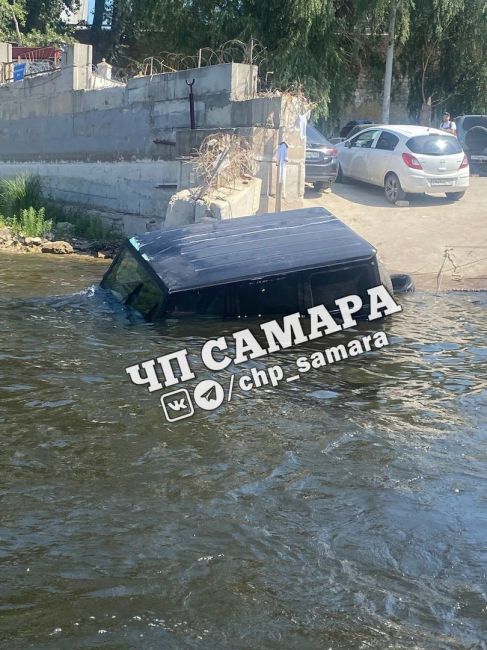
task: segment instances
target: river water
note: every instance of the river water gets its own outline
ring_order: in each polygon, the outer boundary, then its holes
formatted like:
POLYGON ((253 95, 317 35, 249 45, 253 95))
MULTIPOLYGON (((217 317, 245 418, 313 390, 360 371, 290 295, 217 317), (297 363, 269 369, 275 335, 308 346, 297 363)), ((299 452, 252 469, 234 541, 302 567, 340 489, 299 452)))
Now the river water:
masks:
MULTIPOLYGON (((166 422, 157 394, 130 383, 125 367, 184 347, 196 354, 205 338, 242 329, 242 323, 176 322, 154 325, 135 322, 93 290, 105 267, 96 261, 0 255, 0 437, 1 517, 0 540, 0 647, 11 649, 183 649, 272 648, 353 650, 375 648, 487 649, 487 348, 487 295, 480 293, 416 294, 402 300, 404 311, 386 323, 390 347, 309 373, 296 383, 239 394, 218 409, 172 423, 166 422)), ((330 342, 319 340, 272 356, 282 364, 292 364, 297 356, 322 349, 330 342)))

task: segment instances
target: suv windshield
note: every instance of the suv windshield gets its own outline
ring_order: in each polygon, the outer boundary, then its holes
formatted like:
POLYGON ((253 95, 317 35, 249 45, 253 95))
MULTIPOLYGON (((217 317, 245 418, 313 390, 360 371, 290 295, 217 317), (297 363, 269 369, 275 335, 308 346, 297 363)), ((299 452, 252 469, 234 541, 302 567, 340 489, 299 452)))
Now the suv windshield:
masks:
POLYGON ((406 142, 406 146, 415 154, 420 154, 436 156, 456 154, 460 153, 463 151, 461 146, 456 137, 452 136, 439 136, 435 134, 423 135, 411 138, 406 142))
POLYGON ((330 148, 333 146, 313 125, 308 124, 306 128, 307 147, 314 146, 318 147, 325 146, 330 148))
POLYGON ((116 261, 109 273, 102 282, 102 287, 109 290, 124 304, 131 307, 148 319, 153 316, 165 297, 165 293, 154 281, 149 274, 126 248, 116 261))

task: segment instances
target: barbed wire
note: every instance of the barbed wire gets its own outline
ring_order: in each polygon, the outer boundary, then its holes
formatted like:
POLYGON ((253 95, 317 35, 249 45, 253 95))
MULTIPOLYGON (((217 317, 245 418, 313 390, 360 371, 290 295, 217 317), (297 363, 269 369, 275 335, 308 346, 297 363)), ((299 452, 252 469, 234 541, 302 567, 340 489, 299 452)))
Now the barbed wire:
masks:
POLYGON ((153 56, 147 57, 141 61, 130 59, 125 69, 127 77, 136 76, 148 76, 168 72, 175 72, 181 70, 191 69, 230 62, 252 64, 260 67, 267 58, 267 50, 258 40, 252 39, 248 44, 235 38, 224 43, 219 47, 215 49, 209 47, 201 48, 193 55, 165 51, 153 56))

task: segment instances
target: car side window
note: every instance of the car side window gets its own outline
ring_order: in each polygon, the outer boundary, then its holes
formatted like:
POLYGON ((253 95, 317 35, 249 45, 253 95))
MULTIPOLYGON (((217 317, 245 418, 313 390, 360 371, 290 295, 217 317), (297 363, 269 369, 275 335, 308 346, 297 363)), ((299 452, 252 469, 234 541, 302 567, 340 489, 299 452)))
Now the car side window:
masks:
POLYGON ((395 135, 387 131, 383 131, 380 136, 375 146, 376 149, 391 151, 393 151, 400 139, 395 135))
POLYGON ((251 282, 247 282, 240 284, 236 287, 238 304, 238 312, 240 317, 251 317, 293 313, 299 311, 299 279, 297 275, 278 278, 266 279, 251 282))
POLYGON ((361 131, 356 137, 351 140, 351 147, 364 148, 371 148, 373 142, 378 131, 376 130, 361 131))

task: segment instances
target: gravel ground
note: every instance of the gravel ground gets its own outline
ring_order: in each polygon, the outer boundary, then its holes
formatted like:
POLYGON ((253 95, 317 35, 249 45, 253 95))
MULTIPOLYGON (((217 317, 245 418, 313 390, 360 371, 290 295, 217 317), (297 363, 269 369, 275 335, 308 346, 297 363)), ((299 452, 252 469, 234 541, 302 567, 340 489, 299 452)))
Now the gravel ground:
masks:
MULTIPOLYGON (((406 272, 414 276, 416 287, 421 290, 474 289, 487 289, 487 178, 473 176, 470 180, 470 186, 464 198, 455 202, 447 200, 444 195, 414 195, 409 198, 409 207, 397 207, 386 202, 382 189, 356 182, 334 185, 330 193, 320 194, 311 189, 306 190, 303 206, 323 206, 345 222, 375 246, 390 272, 406 272)), ((289 203, 282 206, 284 210, 296 207, 289 203)))

